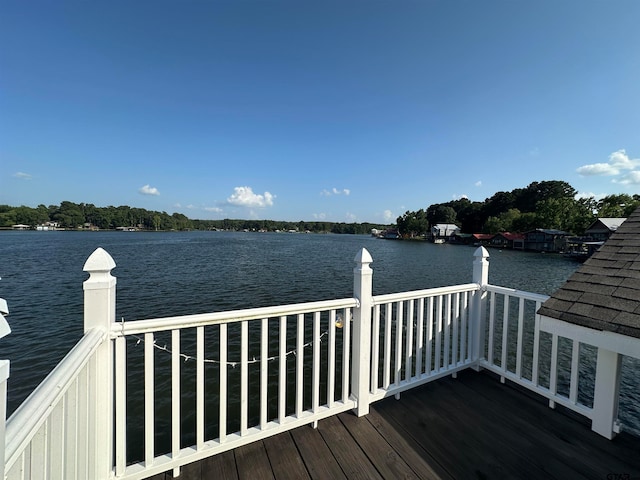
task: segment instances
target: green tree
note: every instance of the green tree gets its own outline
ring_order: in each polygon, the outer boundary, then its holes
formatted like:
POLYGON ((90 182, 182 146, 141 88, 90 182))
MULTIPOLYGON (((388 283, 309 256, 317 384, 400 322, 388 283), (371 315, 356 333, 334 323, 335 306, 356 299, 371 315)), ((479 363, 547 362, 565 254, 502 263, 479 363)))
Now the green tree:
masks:
POLYGON ((29 225, 33 227, 39 223, 38 218, 38 211, 33 208, 25 206, 20 206, 15 209, 15 216, 16 222, 20 224, 29 225))
POLYGON ((536 212, 537 216, 544 228, 557 229, 580 235, 595 218, 591 209, 592 205, 588 199, 583 199, 577 200, 573 198, 549 198, 538 203, 536 212))
POLYGON ((83 225, 85 222, 85 218, 81 206, 69 201, 63 201, 60 205, 58 212, 54 214, 53 219, 59 222, 62 227, 69 228, 76 228, 83 225))
POLYGON ((457 213, 452 207, 445 204, 438 204, 430 206, 427 210, 426 215, 429 224, 432 225, 443 223, 452 224, 456 222, 457 218, 457 213))
POLYGON ((496 217, 502 213, 514 208, 515 202, 515 197, 513 193, 509 192, 498 192, 485 201, 483 211, 485 218, 496 217))
POLYGON ((472 202, 465 198, 450 203, 449 205, 457 211, 457 222, 459 222, 462 232, 469 233, 473 233, 482 231, 483 224, 485 220, 482 211, 483 203, 479 202, 472 202))
POLYGON ((597 202, 597 216, 601 218, 627 218, 640 204, 639 199, 626 194, 615 194, 613 195, 609 195, 597 202))
POLYGON ((523 233, 534 230, 538 228, 542 228, 540 221, 537 215, 533 212, 526 212, 521 214, 518 218, 513 220, 511 230, 513 232, 523 233))
POLYGON ((536 211, 538 203, 551 198, 569 198, 573 199, 577 193, 575 189, 567 182, 555 180, 549 181, 533 182, 524 189, 518 189, 513 191, 514 197, 514 207, 519 209, 522 212, 532 212, 536 211))
POLYGON ((416 212, 412 212, 408 211, 397 219, 398 230, 402 236, 406 236, 413 239, 414 237, 424 235, 428 232, 429 224, 426 217, 426 213, 422 208, 416 212))
POLYGON ((489 217, 485 223, 484 232, 493 234, 501 232, 508 232, 515 231, 514 225, 522 214, 518 209, 513 208, 501 213, 495 217, 489 217))
POLYGON ((14 208, 2 205, 4 206, 0 206, 0 227, 9 227, 18 223, 16 220, 16 212, 14 208))

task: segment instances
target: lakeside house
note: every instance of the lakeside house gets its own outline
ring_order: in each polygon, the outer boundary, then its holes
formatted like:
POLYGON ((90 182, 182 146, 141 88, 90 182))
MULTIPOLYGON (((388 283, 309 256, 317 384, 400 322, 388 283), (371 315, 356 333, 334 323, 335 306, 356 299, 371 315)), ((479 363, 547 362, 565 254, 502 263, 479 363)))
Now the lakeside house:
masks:
POLYGON ((587 259, 604 244, 604 243, 618 228, 627 218, 599 218, 589 226, 585 231, 585 235, 581 237, 570 237, 566 239, 566 244, 565 253, 581 261, 585 261, 587 259))
POLYGON ((525 238, 524 234, 520 234, 507 232, 503 232, 495 235, 491 238, 489 242, 489 246, 498 248, 509 249, 514 249, 525 250, 525 238))
POLYGON ((576 237, 565 231, 554 229, 548 229, 540 228, 523 233, 500 232, 496 234, 474 233, 463 233, 455 224, 437 224, 431 227, 431 240, 441 242, 445 240, 453 244, 483 246, 496 248, 524 250, 549 253, 569 253, 582 260, 590 256, 624 222, 626 218, 599 218, 587 228, 583 237, 576 237))
POLYGON ((555 253, 563 251, 565 247, 566 240, 570 235, 570 233, 561 230, 551 229, 537 229, 524 233, 524 248, 527 250, 540 252, 555 253))
POLYGON ((589 238, 592 241, 606 241, 619 227, 627 218, 599 218, 589 226, 585 231, 585 236, 589 238))
POLYGON ((452 239, 455 235, 461 232, 461 228, 454 224, 440 223, 442 224, 436 224, 431 227, 430 232, 432 241, 448 241, 452 239))
POLYGON ((380 233, 379 238, 390 239, 400 239, 401 237, 398 230, 393 228, 392 228, 384 230, 380 233))
POLYGON ((47 221, 47 222, 37 225, 36 228, 37 231, 54 231, 58 229, 59 229, 59 223, 57 222, 51 221, 47 221))
POLYGON ((488 234, 478 233, 472 235, 473 241, 473 245, 476 246, 487 246, 491 243, 489 242, 494 238, 494 234, 488 234))

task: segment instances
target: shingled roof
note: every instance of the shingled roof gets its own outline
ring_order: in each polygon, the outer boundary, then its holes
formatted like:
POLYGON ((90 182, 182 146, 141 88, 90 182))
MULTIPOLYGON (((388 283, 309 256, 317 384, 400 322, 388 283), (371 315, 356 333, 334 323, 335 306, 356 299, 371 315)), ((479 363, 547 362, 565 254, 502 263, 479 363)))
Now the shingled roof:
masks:
POLYGON ((614 332, 640 339, 640 207, 623 222, 598 251, 593 254, 539 309, 539 314, 566 322, 604 331, 614 332))

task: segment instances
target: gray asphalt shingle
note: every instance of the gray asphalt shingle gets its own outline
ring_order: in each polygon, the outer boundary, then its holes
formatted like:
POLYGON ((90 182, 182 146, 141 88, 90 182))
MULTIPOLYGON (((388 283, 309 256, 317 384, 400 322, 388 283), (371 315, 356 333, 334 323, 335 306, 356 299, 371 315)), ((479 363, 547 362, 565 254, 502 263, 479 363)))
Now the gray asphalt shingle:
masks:
POLYGON ((541 315, 594 329, 609 331, 640 338, 640 207, 627 218, 598 251, 593 254, 568 280, 562 287, 552 294, 550 299, 543 303, 539 311, 541 315))

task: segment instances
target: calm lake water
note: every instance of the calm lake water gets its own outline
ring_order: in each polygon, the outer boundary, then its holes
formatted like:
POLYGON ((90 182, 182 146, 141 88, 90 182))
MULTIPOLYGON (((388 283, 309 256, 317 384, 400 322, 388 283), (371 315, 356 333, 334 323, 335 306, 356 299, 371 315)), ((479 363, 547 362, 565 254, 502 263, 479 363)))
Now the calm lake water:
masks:
MULTIPOLYGON (((130 320, 350 297, 352 293, 354 256, 364 246, 373 256, 374 295, 471 282, 474 248, 421 242, 384 241, 368 236, 268 233, 208 232, 0 232, 0 297, 7 299, 11 314, 8 318, 12 334, 0 340, 0 357, 11 359, 8 411, 12 412, 73 346, 83 333, 83 282, 89 276, 81 270, 87 258, 98 246, 110 253, 117 265, 112 274, 117 277, 117 318, 130 320)), ((579 265, 558 255, 491 250, 489 283, 548 295, 561 285, 579 265)), ((626 366, 625 383, 637 378, 634 364, 626 366)))

